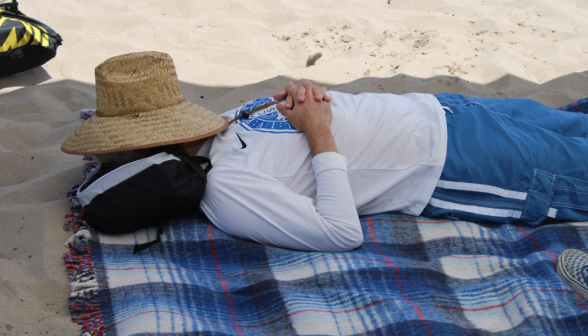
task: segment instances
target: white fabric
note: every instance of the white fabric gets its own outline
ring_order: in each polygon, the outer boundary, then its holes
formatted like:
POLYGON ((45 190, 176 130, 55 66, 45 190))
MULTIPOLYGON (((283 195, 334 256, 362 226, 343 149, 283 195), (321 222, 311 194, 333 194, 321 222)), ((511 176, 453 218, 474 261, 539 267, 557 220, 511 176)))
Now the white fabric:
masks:
MULTIPOLYGON (((335 252, 353 249, 361 244, 362 237, 358 214, 371 214, 386 211, 401 211, 408 214, 419 215, 427 204, 439 179, 445 161, 447 138, 444 110, 434 96, 426 94, 412 94, 402 95, 365 93, 357 95, 329 92, 333 116, 330 127, 339 153, 322 153, 312 159, 306 135, 302 133, 282 133, 247 130, 236 123, 207 143, 197 154, 210 156, 213 167, 208 176, 208 182, 201 207, 213 223, 223 230, 236 236, 292 249, 335 252), (245 149, 236 134, 246 143, 245 149)), ((234 117, 236 109, 220 115, 228 120, 234 117)))
POLYGON ((514 210, 506 209, 501 209, 484 207, 468 205, 459 204, 445 201, 434 198, 431 198, 429 202, 430 204, 439 208, 447 209, 452 210, 458 210, 477 214, 497 217, 501 217, 520 218, 523 212, 514 210))
POLYGON ((548 215, 547 216, 551 218, 556 218, 558 210, 559 209, 552 208, 550 207, 548 211, 548 215))
POLYGON ((152 156, 126 164, 106 174, 95 181, 85 189, 85 185, 99 170, 95 169, 87 176, 85 181, 81 185, 79 190, 84 190, 77 193, 77 198, 78 200, 83 207, 91 202, 93 198, 133 176, 155 164, 160 164, 169 160, 181 160, 173 155, 163 152, 152 156))
POLYGON ((455 182, 451 181, 439 180, 437 186, 441 188, 448 189, 468 191, 480 192, 492 194, 503 197, 517 199, 521 200, 525 200, 528 193, 509 190, 493 186, 487 185, 470 183, 462 182, 455 182))

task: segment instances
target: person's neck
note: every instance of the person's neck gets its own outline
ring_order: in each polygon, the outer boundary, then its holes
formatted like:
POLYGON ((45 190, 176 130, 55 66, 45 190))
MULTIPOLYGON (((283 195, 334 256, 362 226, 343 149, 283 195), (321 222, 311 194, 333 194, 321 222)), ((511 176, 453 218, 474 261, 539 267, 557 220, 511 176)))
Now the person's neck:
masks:
POLYGON ((178 144, 180 145, 184 148, 189 155, 190 156, 195 156, 206 141, 209 138, 203 138, 205 139, 201 139, 190 142, 182 143, 178 144))

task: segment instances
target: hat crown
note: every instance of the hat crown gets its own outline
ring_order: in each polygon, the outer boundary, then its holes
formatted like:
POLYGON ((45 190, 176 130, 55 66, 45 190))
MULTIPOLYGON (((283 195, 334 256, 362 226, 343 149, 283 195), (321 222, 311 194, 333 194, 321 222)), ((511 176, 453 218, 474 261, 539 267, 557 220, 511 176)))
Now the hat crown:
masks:
POLYGON ((168 54, 156 52, 138 52, 110 58, 95 68, 97 112, 103 115, 111 115, 123 113, 152 111, 178 104, 184 101, 172 58, 168 54))
POLYGON ((79 126, 64 142, 61 148, 64 152, 72 154, 97 154, 154 147, 187 142, 205 138, 221 132, 228 127, 227 121, 206 108, 187 101, 183 98, 173 62, 168 54, 156 52, 141 52, 112 57, 95 68, 96 76, 97 110, 95 114, 79 126))

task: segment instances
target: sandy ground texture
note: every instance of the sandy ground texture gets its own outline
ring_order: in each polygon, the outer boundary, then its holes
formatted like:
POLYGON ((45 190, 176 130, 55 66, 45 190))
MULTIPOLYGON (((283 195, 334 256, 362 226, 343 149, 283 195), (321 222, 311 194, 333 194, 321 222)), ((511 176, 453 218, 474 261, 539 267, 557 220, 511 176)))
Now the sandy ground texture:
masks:
POLYGON ((487 97, 529 97, 555 107, 588 96, 588 35, 586 31, 588 0, 511 0, 507 1, 461 0, 333 0, 329 1, 307 0, 288 1, 264 0, 175 0, 159 1, 21 0, 21 10, 55 29, 65 39, 55 58, 42 67, 0 79, 0 335, 78 335, 80 328, 71 322, 67 306, 69 284, 62 257, 66 249, 63 244, 71 233, 62 231, 63 219, 69 205, 64 193, 82 178, 82 157, 60 153, 60 144, 80 124, 79 109, 95 107, 94 67, 109 57, 135 51, 155 50, 169 53, 174 59, 185 98, 219 113, 256 97, 270 95, 292 79, 310 78, 336 90, 355 93, 364 91, 402 93, 415 91, 433 93, 447 91, 487 97), (323 53, 314 66, 306 67, 306 58, 318 52, 323 53))

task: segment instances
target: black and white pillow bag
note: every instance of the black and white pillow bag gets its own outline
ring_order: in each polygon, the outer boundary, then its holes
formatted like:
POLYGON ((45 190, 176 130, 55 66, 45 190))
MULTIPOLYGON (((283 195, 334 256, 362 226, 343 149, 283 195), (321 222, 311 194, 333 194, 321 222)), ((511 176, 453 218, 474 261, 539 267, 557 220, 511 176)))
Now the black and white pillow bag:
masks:
POLYGON ((86 179, 79 188, 76 196, 84 210, 84 219, 91 225, 100 231, 111 234, 129 233, 146 227, 160 225, 170 218, 184 212, 197 211, 205 190, 206 180, 206 175, 212 166, 208 158, 202 157, 189 157, 180 146, 162 152, 118 167, 113 167, 105 163, 90 173, 86 179))

